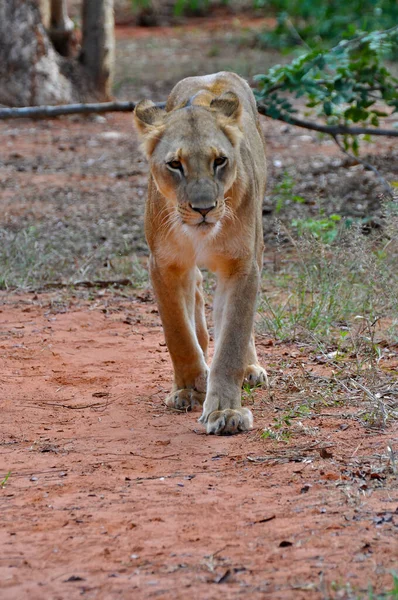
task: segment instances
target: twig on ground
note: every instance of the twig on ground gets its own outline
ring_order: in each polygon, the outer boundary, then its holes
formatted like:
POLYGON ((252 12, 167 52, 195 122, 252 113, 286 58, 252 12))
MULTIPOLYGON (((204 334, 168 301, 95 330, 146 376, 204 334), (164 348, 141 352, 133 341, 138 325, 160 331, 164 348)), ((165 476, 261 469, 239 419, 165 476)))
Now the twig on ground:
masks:
POLYGON ((360 382, 353 379, 349 380, 355 388, 360 388, 369 398, 373 402, 374 406, 378 408, 380 412, 382 419, 382 424, 383 428, 385 428, 388 416, 385 404, 381 399, 381 395, 372 393, 369 389, 360 382))
POLYGON ((90 408, 102 408, 107 406, 111 403, 109 402, 104 402, 90 403, 78 405, 69 405, 61 403, 55 403, 47 402, 40 405, 43 407, 52 406, 62 408, 77 410, 85 409, 90 408))
POLYGON ((389 458, 394 475, 398 473, 396 460, 396 456, 392 446, 392 442, 389 442, 387 446, 387 450, 389 458))
POLYGON ((133 284, 132 280, 127 278, 116 280, 92 280, 94 281, 85 280, 67 283, 63 282, 49 282, 42 285, 41 287, 45 289, 50 288, 68 288, 73 287, 98 288, 103 288, 115 286, 120 287, 128 286, 133 284))
POLYGON ((130 450, 130 455, 148 460, 154 460, 169 459, 174 458, 179 456, 179 454, 177 453, 160 456, 158 455, 151 456, 147 456, 137 453, 131 452, 130 450))

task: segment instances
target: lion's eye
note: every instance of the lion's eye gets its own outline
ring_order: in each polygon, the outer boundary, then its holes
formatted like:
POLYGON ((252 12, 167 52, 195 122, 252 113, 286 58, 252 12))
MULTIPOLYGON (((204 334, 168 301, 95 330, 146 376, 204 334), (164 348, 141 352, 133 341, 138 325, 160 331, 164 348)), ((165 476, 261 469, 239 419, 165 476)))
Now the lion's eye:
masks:
POLYGON ((227 158, 225 157, 219 156, 221 157, 217 157, 214 161, 214 168, 220 167, 225 165, 227 162, 227 158))
POLYGON ((174 160, 167 163, 167 164, 171 169, 176 170, 182 170, 182 164, 181 162, 177 160, 174 160))

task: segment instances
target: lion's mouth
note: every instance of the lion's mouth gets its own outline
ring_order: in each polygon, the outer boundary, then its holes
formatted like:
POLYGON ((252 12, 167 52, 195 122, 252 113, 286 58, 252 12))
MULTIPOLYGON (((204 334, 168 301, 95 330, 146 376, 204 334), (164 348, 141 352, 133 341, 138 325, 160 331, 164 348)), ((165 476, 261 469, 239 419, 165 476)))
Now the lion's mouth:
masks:
POLYGON ((180 219, 184 225, 188 226, 191 231, 195 231, 200 232, 203 234, 216 230, 220 225, 220 219, 216 218, 212 215, 209 217, 204 215, 200 221, 196 219, 195 220, 186 218, 180 219))
POLYGON ((219 221, 211 222, 203 219, 200 223, 185 223, 183 226, 185 233, 196 238, 197 235, 201 239, 207 239, 214 238, 220 230, 221 225, 219 221))
POLYGON ((206 221, 207 220, 204 220, 194 226, 200 230, 205 231, 211 229, 215 226, 215 223, 206 221))

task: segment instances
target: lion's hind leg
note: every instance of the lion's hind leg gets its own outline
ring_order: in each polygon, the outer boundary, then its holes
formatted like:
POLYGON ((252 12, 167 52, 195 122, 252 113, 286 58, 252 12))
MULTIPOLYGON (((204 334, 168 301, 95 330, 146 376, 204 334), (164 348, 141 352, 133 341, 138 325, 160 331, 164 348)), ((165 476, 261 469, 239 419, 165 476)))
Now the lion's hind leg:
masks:
POLYGON ((201 407, 205 399, 206 392, 199 392, 198 390, 191 388, 187 388, 179 389, 175 388, 167 397, 165 401, 166 406, 173 409, 181 411, 189 411, 196 407, 201 407))
POLYGON ((249 345, 248 356, 248 362, 247 366, 245 370, 244 383, 248 383, 250 387, 257 387, 262 386, 269 387, 268 377, 265 369, 259 364, 256 351, 255 344, 254 334, 252 333, 249 345))

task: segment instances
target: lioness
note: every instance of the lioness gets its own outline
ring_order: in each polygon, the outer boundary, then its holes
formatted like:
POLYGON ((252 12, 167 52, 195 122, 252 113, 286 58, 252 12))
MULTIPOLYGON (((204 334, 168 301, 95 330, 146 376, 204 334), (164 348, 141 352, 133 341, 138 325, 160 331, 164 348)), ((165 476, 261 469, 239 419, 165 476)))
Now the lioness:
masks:
POLYGON ((262 205, 266 180, 265 147, 259 123, 255 100, 249 85, 235 73, 221 72, 213 75, 186 78, 176 85, 168 98, 165 110, 148 100, 141 101, 135 108, 134 118, 150 165, 150 170, 145 219, 145 231, 150 250, 150 275, 157 300, 167 345, 174 367, 174 382, 172 391, 166 400, 167 406, 179 409, 189 409, 197 402, 204 403, 200 419, 209 434, 231 434, 252 429, 253 417, 250 409, 241 407, 241 388, 245 377, 253 386, 267 382, 266 372, 258 363, 254 341, 253 324, 263 254, 262 205), (206 267, 217 274, 217 289, 214 303, 215 349, 210 371, 206 363, 209 338, 206 325, 202 292, 202 276, 198 266, 206 267))

